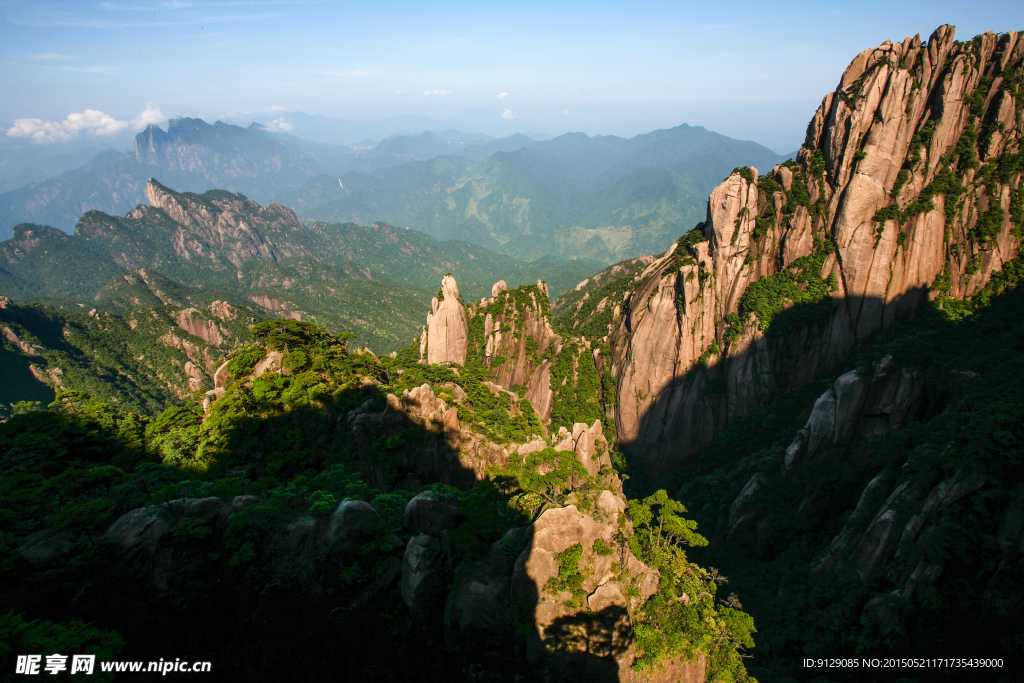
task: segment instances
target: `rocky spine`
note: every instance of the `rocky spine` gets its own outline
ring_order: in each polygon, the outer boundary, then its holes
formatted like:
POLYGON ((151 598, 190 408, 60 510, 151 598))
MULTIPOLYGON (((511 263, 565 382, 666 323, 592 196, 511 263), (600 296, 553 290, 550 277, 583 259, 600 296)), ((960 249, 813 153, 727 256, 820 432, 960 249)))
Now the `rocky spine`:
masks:
MULTIPOLYGON (((930 295, 967 296, 981 289, 992 273, 1017 254, 1022 228, 1020 173, 1021 96, 1016 87, 1024 66, 1024 46, 1017 33, 983 34, 967 44, 954 42, 952 26, 939 27, 925 46, 917 37, 862 52, 847 68, 836 91, 826 96, 811 122, 797 162, 776 167, 765 177, 753 169, 739 169, 711 193, 701 241, 679 244, 646 269, 611 328, 613 364, 618 380, 616 423, 622 444, 663 474, 706 445, 724 422, 745 415, 773 394, 797 388, 845 356, 871 334, 911 315, 930 295), (770 335, 771 321, 753 295, 744 298, 756 282, 766 286, 786 277, 807 293, 810 280, 822 286, 815 300, 823 306, 812 322, 770 335)), ((771 302, 781 313, 796 302, 784 299, 771 302)))

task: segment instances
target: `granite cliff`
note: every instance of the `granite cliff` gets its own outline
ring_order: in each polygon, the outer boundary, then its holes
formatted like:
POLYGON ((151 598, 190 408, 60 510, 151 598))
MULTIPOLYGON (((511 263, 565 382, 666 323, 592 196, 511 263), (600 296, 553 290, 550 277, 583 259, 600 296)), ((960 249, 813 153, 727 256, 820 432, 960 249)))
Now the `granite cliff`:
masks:
POLYGON ((1020 82, 1024 71, 1024 46, 1017 33, 982 35, 965 44, 954 40, 952 27, 943 26, 925 44, 916 37, 862 52, 847 68, 836 91, 826 96, 811 122, 797 160, 762 173, 750 168, 738 169, 710 195, 706 220, 636 278, 607 330, 613 369, 618 381, 615 419, 623 448, 664 474, 704 447, 725 422, 748 414, 771 396, 797 388, 836 363, 873 334, 913 315, 929 297, 963 298, 979 291, 991 276, 1018 253, 1022 227, 1020 82))

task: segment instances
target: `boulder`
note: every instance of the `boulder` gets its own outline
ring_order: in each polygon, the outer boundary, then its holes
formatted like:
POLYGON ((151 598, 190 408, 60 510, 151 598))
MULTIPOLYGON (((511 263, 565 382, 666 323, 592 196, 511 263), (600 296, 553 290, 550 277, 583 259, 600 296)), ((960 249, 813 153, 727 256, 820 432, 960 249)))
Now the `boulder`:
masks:
POLYGON ((435 537, 440 537, 443 530, 454 528, 460 524, 461 506, 445 500, 437 493, 433 491, 424 491, 411 499, 405 509, 403 521, 406 528, 420 534, 425 534, 435 537))
POLYGON ((421 533, 410 538, 403 556, 400 589, 403 601, 407 606, 414 621, 425 622, 441 612, 445 605, 451 574, 450 562, 440 539, 421 533))
POLYGON ((39 567, 58 563, 68 557, 75 547, 75 538, 70 532, 66 531, 51 535, 49 531, 45 530, 30 535, 18 549, 18 554, 34 567, 39 567))
POLYGON ((364 501, 346 499, 340 503, 330 518, 321 538, 321 549, 324 554, 329 554, 348 547, 381 532, 385 526, 383 520, 370 504, 364 501))

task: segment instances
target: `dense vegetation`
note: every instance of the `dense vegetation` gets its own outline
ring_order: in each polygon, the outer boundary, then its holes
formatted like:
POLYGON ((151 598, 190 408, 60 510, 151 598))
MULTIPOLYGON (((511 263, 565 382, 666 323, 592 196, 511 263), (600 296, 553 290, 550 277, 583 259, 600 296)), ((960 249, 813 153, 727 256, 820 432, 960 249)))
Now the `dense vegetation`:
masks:
MULTIPOLYGON (((410 476, 433 451, 444 450, 444 437, 400 417, 366 439, 347 425, 364 411, 381 411, 387 398, 428 383, 441 399, 458 406, 461 423, 496 442, 525 440, 541 428, 527 401, 511 406, 508 392, 492 392, 485 369, 422 365, 412 346, 389 358, 348 351, 349 335, 336 336, 310 323, 275 319, 253 326, 250 344, 230 353, 228 389, 204 413, 199 397, 149 418, 76 391, 61 392, 47 408, 28 402, 16 404, 14 417, 0 425, 0 492, 6 511, 0 522, 0 541, 5 551, 0 613, 9 612, 0 626, 20 648, 87 648, 124 659, 151 658, 153 637, 165 647, 223 661, 226 652, 253 653, 247 636, 226 636, 196 625, 236 619, 246 601, 275 589, 280 563, 297 562, 296 571, 308 571, 283 539, 296 520, 329 517, 343 500, 366 501, 380 516, 386 528, 366 538, 358 551, 340 558, 341 574, 315 574, 330 608, 359 616, 359 625, 333 622, 322 608, 305 612, 307 624, 262 647, 255 664, 273 672, 320 648, 325 655, 302 665, 310 676, 336 665, 356 676, 396 676, 426 656, 443 672, 445 655, 412 637, 397 588, 390 582, 411 532, 403 526, 403 509, 413 495, 427 489, 462 506, 464 521, 448 535, 454 562, 478 558, 509 529, 526 524, 545 508, 574 502, 588 510, 600 487, 571 453, 544 449, 491 469, 491 479, 479 482, 443 465, 427 480, 410 476), (104 532, 118 517, 147 506, 153 515, 172 514, 175 563, 159 571, 169 593, 151 592, 130 561, 112 559, 117 551, 104 532), (175 512, 203 500, 244 506, 223 530, 217 521, 175 512), (47 569, 45 589, 39 589, 40 573, 26 557, 46 558, 49 552, 63 553, 59 569, 47 569), (173 605, 181 590, 205 597, 204 607, 173 605)), ((677 517, 678 505, 661 495, 656 533, 634 549, 655 566, 665 568, 665 589, 676 596, 699 585, 706 591, 689 606, 654 598, 636 617, 645 623, 642 670, 667 657, 706 651, 723 671, 737 671, 734 645, 750 645, 749 623, 729 620, 733 610, 713 600, 716 577, 685 561, 677 541, 695 542, 691 523, 677 517), (684 633, 676 618, 680 608, 686 617, 684 633)), ((640 529, 654 529, 649 502, 636 502, 629 512, 640 529)))
POLYGON ((634 533, 629 541, 633 553, 660 572, 659 592, 647 601, 637 619, 637 645, 641 655, 634 668, 640 671, 652 670, 663 657, 681 654, 691 657, 704 652, 708 663, 708 680, 735 682, 751 681, 743 664, 741 652, 753 646, 754 622, 734 593, 723 600, 717 598, 718 588, 728 580, 713 568, 706 569, 688 560, 683 546, 700 547, 708 545, 708 540, 696 532, 697 523, 680 516, 688 510, 680 503, 668 496, 664 489, 643 499, 630 501, 627 513, 634 526, 634 533))
POLYGON ((189 362, 202 368, 191 373, 200 377, 211 372, 227 350, 248 340, 248 325, 265 315, 247 308, 237 309, 235 319, 223 320, 197 310, 191 319, 208 323, 223 335, 222 346, 210 344, 178 327, 175 317, 182 309, 176 306, 160 306, 138 310, 127 316, 63 303, 60 308, 42 305, 26 306, 9 305, 0 311, 0 349, 10 363, 12 383, 0 389, 0 415, 9 414, 11 404, 20 400, 42 400, 47 393, 52 397, 53 387, 84 391, 99 400, 141 413, 152 414, 178 403, 200 389, 213 388, 207 377, 190 390, 190 375, 185 371, 189 362), (35 377, 28 366, 36 366, 35 377))

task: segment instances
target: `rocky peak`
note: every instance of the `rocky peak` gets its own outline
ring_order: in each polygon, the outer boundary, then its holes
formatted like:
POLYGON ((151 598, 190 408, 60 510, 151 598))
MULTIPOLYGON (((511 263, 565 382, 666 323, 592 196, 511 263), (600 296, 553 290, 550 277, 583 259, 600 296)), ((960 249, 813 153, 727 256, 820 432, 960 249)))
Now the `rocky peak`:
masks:
POLYGON ((918 37, 864 51, 851 62, 835 91, 826 96, 812 120, 798 159, 763 174, 752 168, 738 169, 711 193, 702 239, 690 235, 642 272, 615 320, 611 341, 614 372, 618 378, 616 423, 624 445, 661 468, 670 468, 709 442, 719 425, 746 414, 774 394, 796 388, 843 357, 872 334, 911 314, 930 295, 961 297, 977 292, 995 271, 1017 254, 1024 222, 1021 207, 1021 109, 1024 96, 1017 85, 1024 76, 1024 44, 1017 33, 984 34, 967 43, 956 43, 952 26, 936 29, 925 46, 918 37), (767 335, 775 317, 796 305, 817 307, 816 324, 799 326, 786 335, 767 335), (801 294, 780 294, 786 282, 796 282, 801 294))
POLYGON ((520 385, 526 387, 525 398, 529 401, 542 421, 546 422, 550 416, 553 398, 550 386, 551 354, 547 350, 554 344, 556 349, 561 347, 561 340, 552 328, 548 293, 544 282, 509 290, 503 280, 492 286, 492 297, 470 307, 468 313, 470 324, 469 352, 489 367, 496 383, 506 390, 520 385))
MULTIPOLYGON (((177 252, 184 257, 215 257, 211 250, 219 252, 236 267, 251 259, 278 260, 291 256, 309 256, 311 252, 302 242, 293 238, 304 230, 301 222, 291 209, 275 204, 262 207, 242 195, 219 191, 198 195, 173 191, 151 178, 147 185, 147 195, 152 207, 161 211, 179 226, 175 239, 177 252)), ((145 221, 149 214, 143 206, 128 217, 145 221)))
POLYGON ((456 280, 450 274, 444 276, 438 294, 431 301, 431 311, 427 317, 427 323, 421 338, 421 357, 429 364, 453 362, 461 365, 465 364, 467 352, 467 339, 468 331, 465 311, 460 297, 456 280))
POLYGON ((136 135, 133 145, 133 155, 138 163, 158 164, 164 155, 164 147, 171 142, 172 138, 158 126, 150 124, 143 131, 136 135))

